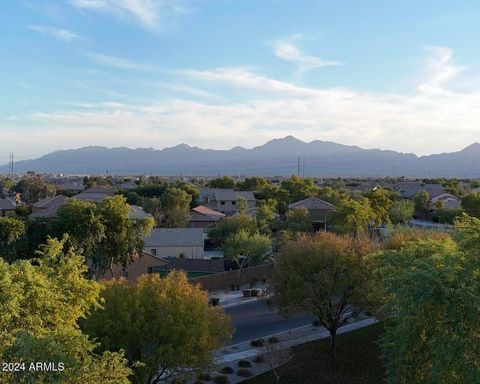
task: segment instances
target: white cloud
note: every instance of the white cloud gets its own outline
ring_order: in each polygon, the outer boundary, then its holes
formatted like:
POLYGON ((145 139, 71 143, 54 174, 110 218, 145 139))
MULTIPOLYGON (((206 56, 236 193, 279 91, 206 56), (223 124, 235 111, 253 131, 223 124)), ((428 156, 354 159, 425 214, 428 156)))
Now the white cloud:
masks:
POLYGON ((28 25, 27 28, 43 35, 55 38, 55 39, 66 42, 71 42, 73 39, 80 38, 80 36, 68 30, 45 26, 37 25, 28 25))
POLYGON ((295 43, 303 38, 303 34, 296 34, 294 35, 282 40, 278 40, 273 43, 273 50, 275 55, 279 58, 294 63, 297 67, 299 72, 302 73, 312 69, 330 66, 335 66, 342 65, 342 62, 331 60, 325 60, 302 52, 295 43))
POLYGON ((203 89, 199 84, 209 87, 229 86, 228 92, 217 93, 221 102, 214 98, 198 101, 173 98, 139 104, 119 103, 112 100, 102 103, 87 103, 80 107, 66 106, 57 111, 44 112, 26 116, 17 116, 16 120, 0 125, 3 139, 0 145, 0 151, 7 153, 15 147, 36 156, 55 149, 94 145, 164 148, 183 142, 203 147, 226 148, 238 145, 249 147, 261 144, 270 139, 292 134, 306 141, 318 139, 358 145, 367 148, 377 147, 421 154, 458 150, 478 140, 478 122, 480 118, 480 84, 466 88, 458 88, 456 83, 467 81, 461 66, 455 63, 451 54, 438 56, 438 51, 430 51, 424 67, 423 76, 411 90, 406 92, 378 92, 336 88, 319 89, 299 86, 262 75, 249 68, 222 68, 205 71, 190 70, 177 72, 175 76, 184 78, 169 85, 191 87, 200 97, 203 89), (29 131, 28 135, 22 134, 23 128, 29 131), (426 87, 421 84, 435 85, 426 87))
POLYGON ((70 3, 77 8, 92 11, 100 12, 112 15, 123 20, 139 24, 145 28, 153 30, 162 29, 168 24, 172 22, 172 18, 188 11, 184 0, 70 0, 70 3))
POLYGON ((146 71, 158 71, 159 69, 153 66, 125 58, 112 55, 108 55, 97 52, 85 52, 85 55, 93 61, 97 63, 102 65, 125 69, 139 70, 146 71))

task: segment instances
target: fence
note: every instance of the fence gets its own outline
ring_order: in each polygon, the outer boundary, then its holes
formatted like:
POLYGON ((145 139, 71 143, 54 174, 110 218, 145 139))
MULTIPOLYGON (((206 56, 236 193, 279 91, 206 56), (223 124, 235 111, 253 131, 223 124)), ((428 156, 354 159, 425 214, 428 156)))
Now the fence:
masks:
POLYGON ((258 281, 267 280, 271 276, 273 268, 273 263, 268 263, 257 266, 213 274, 213 275, 199 277, 190 279, 191 282, 200 284, 202 288, 208 291, 217 291, 219 290, 236 288, 244 284, 250 284, 258 281))

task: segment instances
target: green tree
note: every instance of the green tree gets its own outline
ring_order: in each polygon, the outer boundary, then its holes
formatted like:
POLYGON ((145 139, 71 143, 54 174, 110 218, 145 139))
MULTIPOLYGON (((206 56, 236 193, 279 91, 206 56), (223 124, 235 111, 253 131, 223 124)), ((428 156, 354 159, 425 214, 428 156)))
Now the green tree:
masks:
POLYGON ((244 215, 247 213, 248 207, 248 201, 245 197, 241 196, 238 196, 236 202, 237 210, 238 214, 243 215, 244 215))
POLYGON ((224 176, 209 181, 207 185, 211 188, 228 189, 232 189, 235 187, 235 183, 234 179, 228 176, 224 176))
POLYGON ((247 265, 252 266, 258 264, 264 260, 271 250, 272 244, 269 237, 256 233, 250 234, 244 229, 241 230, 233 234, 227 238, 222 248, 226 259, 233 260, 235 261, 240 269, 247 265))
POLYGON ((288 212, 286 223, 287 229, 295 233, 304 232, 309 231, 312 227, 309 221, 309 212, 307 208, 301 207, 302 208, 292 209, 288 212))
POLYGON ((335 228, 338 232, 343 233, 351 234, 355 236, 359 234, 366 233, 376 217, 375 213, 372 209, 368 200, 366 198, 359 201, 355 200, 343 200, 337 205, 337 209, 332 215, 332 220, 335 228))
POLYGON ((466 213, 470 216, 474 216, 475 217, 480 218, 480 193, 476 192, 477 193, 472 193, 467 195, 462 198, 462 207, 465 212, 466 213))
POLYGON ((242 182, 238 182, 237 184, 237 188, 238 190, 247 191, 260 191, 267 187, 270 184, 265 178, 261 177, 246 177, 244 181, 242 182))
POLYGON ((374 213, 374 222, 377 227, 379 227, 383 224, 387 224, 390 223, 389 209, 393 206, 394 202, 390 197, 390 193, 383 189, 379 188, 365 194, 365 197, 369 200, 370 206, 374 213))
POLYGON ((392 206, 389 208, 388 213, 390 221, 394 224, 406 224, 413 217, 414 211, 414 207, 413 203, 409 200, 399 200, 394 202, 392 206))
POLYGON ((272 225, 277 216, 276 212, 277 210, 277 201, 273 199, 269 199, 260 202, 257 208, 256 213, 256 218, 259 229, 261 233, 266 234, 270 234, 271 232, 272 225))
POLYGON ((303 312, 314 314, 329 332, 331 337, 331 352, 335 353, 335 343, 337 330, 354 314, 354 306, 358 309, 364 303, 370 288, 367 269, 363 260, 363 256, 372 251, 372 246, 368 241, 360 247, 352 238, 331 233, 320 233, 314 237, 306 237, 287 243, 282 249, 274 271, 272 281, 273 297, 280 309, 284 314, 303 312))
POLYGON ((88 259, 94 259, 98 246, 105 236, 105 226, 102 222, 101 216, 96 204, 84 201, 72 199, 58 208, 57 218, 54 223, 56 236, 62 237, 64 234, 68 234, 68 242, 82 253, 88 259))
POLYGON ((209 229, 208 236, 211 241, 217 246, 222 245, 227 238, 243 229, 249 234, 253 234, 257 232, 257 228, 256 221, 250 217, 246 215, 235 215, 237 216, 226 217, 220 221, 213 227, 209 229))
POLYGON ((41 176, 32 174, 20 180, 15 187, 15 191, 21 194, 22 200, 28 205, 45 198, 55 196, 56 190, 54 186, 45 182, 41 176))
POLYGON ((130 220, 129 215, 131 209, 123 196, 116 196, 105 199, 98 205, 98 209, 102 224, 105 229, 103 240, 98 244, 93 261, 93 266, 96 272, 101 275, 109 269, 113 276, 112 268, 114 264, 125 267, 133 261, 143 250, 143 238, 149 234, 153 227, 153 219, 149 218, 136 220, 130 220))
POLYGON ((14 247, 15 243, 25 234, 25 226, 24 222, 13 218, 0 217, 0 256, 8 260, 15 258, 14 247))
POLYGON ((160 224, 162 217, 162 206, 160 198, 156 197, 152 197, 154 198, 144 198, 143 203, 143 207, 145 211, 153 216, 156 225, 160 224))
POLYGON ((228 318, 220 308, 209 305, 208 294, 197 286, 189 283, 184 272, 173 271, 164 278, 154 275, 143 275, 135 283, 122 280, 105 282, 106 288, 103 293, 104 307, 93 312, 85 321, 83 327, 87 333, 100 341, 103 349, 115 351, 125 350, 127 357, 131 364, 140 363, 134 367, 134 383, 153 384, 169 378, 173 374, 201 369, 211 363, 212 356, 211 351, 223 345, 231 337, 232 331, 228 318))
POLYGON ((71 250, 64 252, 65 242, 50 240, 41 249, 36 260, 21 260, 9 265, 0 259, 0 305, 2 309, 0 320, 0 360, 25 364, 26 369, 11 374, 2 372, 2 383, 9 384, 26 383, 63 384, 86 383, 128 384, 131 371, 127 366, 127 362, 122 353, 114 353, 106 352, 100 355, 94 351, 96 345, 78 328, 78 320, 83 317, 94 307, 99 307, 100 284, 83 278, 86 268, 83 257, 77 255, 71 250), (57 372, 28 370, 29 365, 37 361, 44 361, 64 364, 65 370, 57 372))
POLYGON ((190 205, 192 198, 190 194, 181 189, 173 187, 169 187, 161 196, 162 210, 161 226, 171 228, 175 228, 186 227, 190 217, 190 205))
POLYGON ((480 360, 480 336, 478 332, 478 319, 480 315, 480 282, 478 272, 480 266, 478 257, 467 257, 451 238, 440 240, 427 239, 407 244, 399 250, 385 251, 372 256, 374 276, 377 284, 377 294, 381 297, 382 305, 379 309, 378 316, 387 318, 385 333, 381 340, 381 344, 386 361, 387 382, 391 384, 404 383, 478 383, 480 360))
POLYGON ((419 215, 421 216, 426 214, 426 212, 428 209, 430 198, 427 191, 421 191, 415 196, 414 201, 415 212, 419 215))

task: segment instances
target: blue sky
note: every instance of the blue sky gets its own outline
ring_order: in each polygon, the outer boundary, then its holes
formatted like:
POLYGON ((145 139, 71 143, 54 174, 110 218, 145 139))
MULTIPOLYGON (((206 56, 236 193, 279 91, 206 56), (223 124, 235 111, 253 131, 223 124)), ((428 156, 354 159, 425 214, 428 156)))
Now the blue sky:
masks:
POLYGON ((291 134, 308 142, 315 139, 423 154, 458 150, 480 139, 480 52, 477 48, 480 31, 480 3, 476 1, 242 0, 5 0, 0 3, 0 85, 0 162, 6 162, 11 151, 19 158, 33 158, 53 150, 93 145, 163 148, 181 143, 210 148, 250 147, 291 134))

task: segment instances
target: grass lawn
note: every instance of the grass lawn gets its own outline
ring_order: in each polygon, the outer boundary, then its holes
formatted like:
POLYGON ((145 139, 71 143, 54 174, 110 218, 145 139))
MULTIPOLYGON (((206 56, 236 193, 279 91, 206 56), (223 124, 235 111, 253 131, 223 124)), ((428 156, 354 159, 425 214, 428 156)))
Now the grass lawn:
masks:
MULTIPOLYGON (((385 373, 380 355, 380 351, 376 341, 382 332, 382 324, 377 323, 368 327, 337 336, 337 349, 335 365, 331 362, 329 350, 329 339, 324 339, 293 347, 293 358, 279 369, 281 384, 358 384, 382 384, 385 373)), ((270 372, 244 382, 248 384, 271 384, 275 383, 274 375, 270 372)))

